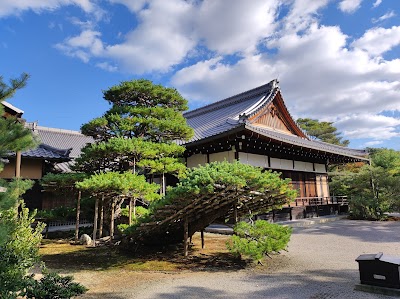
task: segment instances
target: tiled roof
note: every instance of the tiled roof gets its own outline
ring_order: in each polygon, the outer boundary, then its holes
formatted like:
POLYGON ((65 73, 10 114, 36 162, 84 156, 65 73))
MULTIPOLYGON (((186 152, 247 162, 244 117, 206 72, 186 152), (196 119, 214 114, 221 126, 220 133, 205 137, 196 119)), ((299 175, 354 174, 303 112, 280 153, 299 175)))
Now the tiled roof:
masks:
POLYGON ((31 123, 30 126, 33 130, 34 133, 38 134, 40 139, 41 143, 51 146, 55 148, 62 148, 60 149, 70 148, 72 149, 70 155, 71 158, 75 158, 79 156, 83 147, 88 143, 93 143, 93 138, 84 135, 77 131, 68 130, 52 128, 44 127, 36 125, 31 123))
POLYGON ((291 144, 310 149, 312 149, 340 155, 342 155, 359 159, 367 154, 365 150, 360 150, 348 148, 319 141, 302 138, 295 135, 286 134, 276 131, 270 130, 256 126, 250 125, 248 124, 244 127, 249 130, 264 136, 284 143, 291 144))
MULTIPOLYGON (((71 159, 69 157, 70 149, 65 150, 61 150, 44 144, 40 144, 36 149, 25 151, 21 153, 22 157, 29 158, 34 158, 50 160, 55 161, 67 161, 71 159)), ((13 153, 8 156, 15 156, 15 153, 13 153)))
POLYGON ((209 105, 188 112, 184 114, 188 124, 190 126, 194 129, 195 134, 193 138, 186 143, 188 143, 210 137, 230 130, 241 125, 241 116, 245 114, 247 115, 251 113, 251 110, 259 109, 260 104, 261 105, 274 98, 270 95, 275 87, 275 81, 271 81, 271 82, 262 86, 209 105))
POLYGON ((237 129, 241 127, 248 130, 255 132, 275 140, 303 147, 346 156, 359 158, 366 155, 366 152, 362 150, 357 150, 304 138, 294 135, 281 133, 275 130, 257 126, 250 124, 247 120, 248 117, 253 115, 266 105, 272 101, 280 90, 276 79, 268 83, 256 88, 200 108, 184 114, 188 124, 194 129, 194 137, 184 144, 195 143, 202 140, 237 129))

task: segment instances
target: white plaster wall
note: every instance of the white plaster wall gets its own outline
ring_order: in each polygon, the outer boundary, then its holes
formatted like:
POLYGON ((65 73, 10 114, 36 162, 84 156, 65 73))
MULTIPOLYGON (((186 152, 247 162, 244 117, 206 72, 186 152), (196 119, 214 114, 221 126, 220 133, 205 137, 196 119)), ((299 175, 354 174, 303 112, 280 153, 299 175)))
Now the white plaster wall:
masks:
POLYGON ((207 162, 207 156, 203 154, 196 154, 187 158, 187 167, 190 168, 197 167, 200 165, 205 165, 207 162))
POLYGON ((266 156, 248 153, 239 152, 239 160, 241 163, 264 168, 268 168, 268 157, 266 156))
POLYGON ((227 151, 223 152, 215 153, 209 155, 209 163, 218 161, 220 162, 224 161, 233 162, 235 158, 235 154, 234 151, 227 151))
POLYGON ((326 169, 324 164, 319 164, 315 163, 315 171, 319 173, 326 173, 326 169))

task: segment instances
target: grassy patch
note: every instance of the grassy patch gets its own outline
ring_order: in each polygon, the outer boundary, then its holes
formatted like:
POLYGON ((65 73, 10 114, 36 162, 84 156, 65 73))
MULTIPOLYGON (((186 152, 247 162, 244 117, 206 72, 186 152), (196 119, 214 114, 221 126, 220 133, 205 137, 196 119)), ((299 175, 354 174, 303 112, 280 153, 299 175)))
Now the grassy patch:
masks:
POLYGON ((219 235, 206 234, 206 247, 202 249, 199 235, 195 234, 192 239, 193 243, 191 247, 189 258, 183 258, 183 249, 182 245, 163 247, 142 247, 136 248, 130 252, 122 252, 115 246, 88 247, 80 245, 71 245, 67 240, 43 240, 40 252, 43 260, 49 268, 63 271, 98 270, 121 269, 135 271, 170 271, 191 270, 195 271, 202 270, 230 270, 241 269, 245 266, 244 262, 236 260, 228 252, 225 246, 225 243, 228 237, 219 235))

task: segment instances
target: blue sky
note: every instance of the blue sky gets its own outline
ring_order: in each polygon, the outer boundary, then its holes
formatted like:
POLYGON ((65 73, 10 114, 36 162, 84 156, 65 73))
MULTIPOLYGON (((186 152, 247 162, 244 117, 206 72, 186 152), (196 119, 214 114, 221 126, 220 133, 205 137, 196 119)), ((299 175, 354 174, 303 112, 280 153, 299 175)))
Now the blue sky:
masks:
POLYGON ((82 124, 103 114, 109 106, 102 98, 102 91, 125 80, 146 78, 163 85, 176 88, 188 100, 192 109, 266 83, 275 78, 279 79, 285 102, 294 117, 309 117, 333 122, 356 149, 368 146, 400 149, 400 0, 254 0, 250 1, 228 0, 150 0, 6 0, 0 2, 0 75, 7 80, 27 71, 31 76, 28 86, 8 102, 25 111, 24 117, 29 121, 38 121, 41 126, 78 130, 82 124))

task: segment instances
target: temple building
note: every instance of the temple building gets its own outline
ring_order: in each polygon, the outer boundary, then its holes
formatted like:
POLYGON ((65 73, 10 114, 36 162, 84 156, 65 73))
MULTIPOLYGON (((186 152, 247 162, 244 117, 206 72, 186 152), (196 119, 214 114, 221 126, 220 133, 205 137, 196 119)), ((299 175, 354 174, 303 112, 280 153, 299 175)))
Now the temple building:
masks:
POLYGON ((188 168, 216 161, 232 161, 237 160, 243 163, 276 171, 282 173, 282 178, 291 178, 293 187, 298 191, 298 197, 284 209, 291 219, 322 213, 326 214, 340 212, 341 207, 347 204, 345 198, 331 196, 328 183, 328 165, 356 162, 368 162, 366 151, 347 148, 314 140, 301 129, 290 114, 284 102, 277 80, 273 80, 267 84, 183 114, 195 132, 194 138, 184 144, 186 147, 185 156, 188 168))

